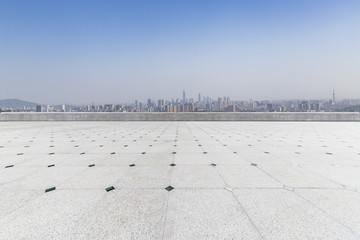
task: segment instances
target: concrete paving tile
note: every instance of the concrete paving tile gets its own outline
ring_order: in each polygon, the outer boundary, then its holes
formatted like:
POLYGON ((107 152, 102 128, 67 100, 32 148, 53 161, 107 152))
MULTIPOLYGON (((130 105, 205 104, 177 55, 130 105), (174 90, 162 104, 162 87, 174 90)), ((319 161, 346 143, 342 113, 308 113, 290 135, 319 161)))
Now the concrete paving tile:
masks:
POLYGON ((322 176, 327 178, 339 184, 344 185, 351 186, 356 188, 360 188, 360 176, 359 171, 355 170, 357 169, 353 167, 340 166, 334 165, 336 166, 330 166, 326 165, 319 168, 311 168, 311 166, 306 166, 306 168, 315 173, 322 176))
POLYGON ((258 168, 249 164, 249 166, 216 166, 216 168, 224 179, 228 186, 235 188, 282 188, 283 185, 275 180, 265 173, 258 168))
POLYGON ((283 189, 254 189, 248 190, 243 189, 239 190, 233 190, 241 204, 261 233, 264 239, 359 239, 360 236, 355 233, 307 201, 300 197, 295 193, 291 191, 283 189))
POLYGON ((197 189, 175 189, 169 193, 169 199, 165 231, 165 239, 261 239, 259 234, 250 221, 232 194, 224 189, 203 190, 197 189))
POLYGON ((62 182, 56 186, 60 189, 104 189, 115 184, 126 171, 128 171, 128 167, 122 166, 106 166, 108 167, 100 166, 91 167, 91 168, 87 167, 83 168, 82 171, 62 182))
POLYGON ((154 188, 163 189, 171 184, 171 180, 170 175, 173 170, 173 168, 168 165, 160 166, 156 167, 152 166, 142 166, 136 165, 128 169, 124 173, 118 180, 114 185, 116 187, 121 189, 123 188, 127 189, 132 188, 142 188, 140 189, 149 188, 154 188))
POLYGON ((325 188, 338 188, 342 186, 328 179, 317 174, 302 168, 296 166, 286 165, 280 165, 276 166, 272 165, 258 165, 262 170, 285 185, 298 188, 310 187, 325 188))
POLYGON ((2 185, 2 189, 33 190, 44 190, 50 187, 55 187, 70 178, 75 177, 87 168, 83 167, 58 167, 55 165, 54 167, 50 167, 44 166, 37 168, 35 172, 33 167, 22 168, 21 172, 29 172, 25 176, 20 178, 15 181, 11 181, 2 185))
POLYGON ((225 183, 218 173, 216 169, 209 165, 207 166, 177 166, 173 168, 170 174, 171 178, 171 185, 176 188, 221 188, 225 187, 225 183))
POLYGON ((136 162, 137 165, 147 166, 152 165, 150 166, 155 166, 159 165, 163 166, 167 166, 173 162, 174 155, 170 152, 160 153, 156 153, 146 152, 146 154, 142 154, 138 155, 136 162))
POLYGON ((29 191, 19 191, 16 189, 9 190, 9 189, 0 188, 0 219, 4 218, 7 215, 17 210, 23 206, 27 205, 27 204, 43 194, 44 192, 43 190, 29 191))
POLYGON ((84 190, 74 191, 65 191, 55 190, 55 191, 44 194, 8 215, 0 219, 0 239, 72 239, 72 231, 76 232, 76 230, 71 230, 74 226, 79 227, 76 222, 80 217, 89 211, 100 200, 104 193, 97 191, 88 191, 84 190))
POLYGON ((295 191, 303 197, 323 210, 327 213, 335 218, 342 223, 350 228, 354 231, 360 236, 360 193, 351 191, 344 189, 299 189, 295 191))
POLYGON ((101 199, 96 206, 89 211, 77 222, 77 226, 71 229, 76 239, 162 239, 166 210, 168 196, 168 192, 164 190, 153 190, 139 189, 125 190, 117 189, 110 192, 106 193, 105 197, 101 199))

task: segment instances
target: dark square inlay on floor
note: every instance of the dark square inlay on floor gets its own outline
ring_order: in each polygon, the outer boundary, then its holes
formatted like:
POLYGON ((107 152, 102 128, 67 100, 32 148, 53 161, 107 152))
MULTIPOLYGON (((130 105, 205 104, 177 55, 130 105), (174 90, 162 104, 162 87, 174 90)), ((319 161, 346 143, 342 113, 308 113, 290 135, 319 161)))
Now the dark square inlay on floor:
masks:
POLYGON ((56 187, 52 187, 47 189, 46 188, 45 193, 52 191, 53 191, 57 188, 56 187))
POLYGON ((115 189, 113 186, 111 186, 105 189, 107 192, 111 191, 115 189))
POLYGON ((171 191, 174 189, 173 187, 169 185, 169 186, 165 188, 166 190, 170 192, 171 191))

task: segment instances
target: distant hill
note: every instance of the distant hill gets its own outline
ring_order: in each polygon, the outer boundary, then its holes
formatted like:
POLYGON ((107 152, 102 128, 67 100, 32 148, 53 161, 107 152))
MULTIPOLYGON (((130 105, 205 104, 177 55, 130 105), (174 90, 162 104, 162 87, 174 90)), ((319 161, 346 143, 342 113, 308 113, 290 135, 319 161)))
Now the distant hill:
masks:
POLYGON ((8 108, 19 109, 24 107, 31 108, 35 108, 38 104, 31 102, 21 100, 17 99, 3 99, 5 100, 0 100, 0 108, 8 108))

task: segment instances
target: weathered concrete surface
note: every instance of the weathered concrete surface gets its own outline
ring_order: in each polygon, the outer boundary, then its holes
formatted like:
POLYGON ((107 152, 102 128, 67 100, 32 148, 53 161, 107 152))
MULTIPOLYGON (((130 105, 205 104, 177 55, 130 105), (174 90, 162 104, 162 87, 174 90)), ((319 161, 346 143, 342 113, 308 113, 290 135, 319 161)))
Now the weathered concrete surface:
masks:
POLYGON ((282 113, 257 112, 255 113, 246 112, 226 113, 215 112, 199 113, 81 113, 75 112, 77 113, 0 113, 0 121, 360 121, 360 113, 282 113))
POLYGON ((246 239, 355 240, 360 240, 360 122, 154 122, 150 121, 106 122, 102 121, 86 122, 50 122, 0 122, 0 239, 12 240, 27 239, 100 239, 189 240, 246 239), (54 191, 44 193, 50 187, 57 187, 54 191), (175 189, 169 192, 165 188, 170 185, 175 189), (111 186, 115 188, 109 193, 105 189, 111 186))

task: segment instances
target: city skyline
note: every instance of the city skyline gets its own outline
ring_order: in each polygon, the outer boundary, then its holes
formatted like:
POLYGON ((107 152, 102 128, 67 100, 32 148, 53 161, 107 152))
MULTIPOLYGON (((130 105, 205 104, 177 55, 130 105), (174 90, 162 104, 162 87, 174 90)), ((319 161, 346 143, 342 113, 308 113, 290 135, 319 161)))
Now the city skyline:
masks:
POLYGON ((30 99, 10 98, 4 99, 0 99, 1 100, 17 100, 34 103, 42 105, 63 105, 61 104, 78 106, 92 104, 102 105, 107 104, 126 104, 147 103, 150 99, 154 101, 162 100, 165 101, 185 102, 185 100, 193 102, 200 102, 206 99, 212 100, 216 100, 219 98, 224 98, 224 97, 232 99, 234 101, 242 101, 246 102, 257 101, 269 101, 273 102, 282 101, 295 101, 293 100, 302 101, 307 101, 312 100, 325 101, 332 100, 334 103, 336 98, 338 100, 344 100, 359 99, 357 98, 346 98, 337 96, 335 97, 335 93, 335 89, 332 90, 331 94, 324 98, 293 98, 283 99, 279 98, 277 99, 273 99, 257 98, 259 99, 252 98, 246 99, 242 98, 236 99, 231 96, 227 95, 221 96, 218 95, 212 96, 205 94, 199 92, 199 93, 192 95, 187 93, 187 90, 183 89, 180 94, 173 96, 169 98, 164 98, 159 96, 150 98, 146 96, 139 97, 135 97, 130 101, 101 102, 91 101, 78 104, 70 102, 65 102, 67 101, 53 103, 48 101, 44 102, 37 102, 30 99))
POLYGON ((339 99, 336 97, 335 90, 333 90, 330 99, 302 99, 280 100, 253 99, 245 100, 237 100, 227 96, 213 98, 199 93, 197 94, 197 98, 187 95, 185 90, 182 90, 182 97, 174 97, 170 99, 157 98, 153 99, 149 98, 145 101, 135 100, 131 102, 119 103, 95 103, 78 105, 74 104, 41 104, 14 99, 0 100, 0 111, 17 112, 109 112, 337 112, 356 112, 360 111, 360 99, 339 99))
POLYGON ((188 95, 196 95, 200 92, 206 92, 209 96, 228 95, 235 99, 321 99, 328 98, 329 89, 336 89, 340 98, 358 98, 360 90, 359 48, 360 36, 360 2, 356 1, 250 1, 183 1, 179 2, 159 1, 107 1, 107 5, 97 0, 84 3, 76 1, 15 1, 0 2, 0 73, 0 99, 19 98, 37 102, 82 104, 90 102, 132 102, 137 95, 144 101, 148 98, 170 98, 178 94, 178 89, 187 89, 188 95))

